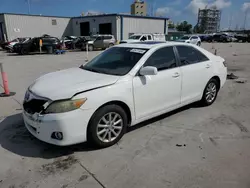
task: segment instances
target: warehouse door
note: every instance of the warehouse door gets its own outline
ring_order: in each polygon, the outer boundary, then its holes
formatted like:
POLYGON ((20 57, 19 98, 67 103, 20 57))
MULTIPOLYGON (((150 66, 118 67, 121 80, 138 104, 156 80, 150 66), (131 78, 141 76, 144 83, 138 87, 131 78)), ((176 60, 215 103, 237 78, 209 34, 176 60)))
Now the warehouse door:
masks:
POLYGON ((4 39, 3 30, 2 23, 0 23, 0 41, 4 41, 4 39))
POLYGON ((107 23, 103 24, 99 24, 99 34, 112 34, 112 24, 110 23, 107 23))
POLYGON ((89 36, 90 34, 90 23, 88 22, 81 22, 80 25, 80 30, 81 36, 89 36))

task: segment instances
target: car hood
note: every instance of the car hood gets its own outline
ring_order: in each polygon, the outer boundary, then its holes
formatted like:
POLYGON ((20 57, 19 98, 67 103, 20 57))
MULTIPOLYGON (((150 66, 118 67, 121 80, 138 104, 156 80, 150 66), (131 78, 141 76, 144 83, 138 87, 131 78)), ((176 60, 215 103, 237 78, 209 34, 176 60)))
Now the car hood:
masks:
POLYGON ((47 74, 37 79, 29 88, 29 90, 38 96, 48 98, 52 100, 56 100, 72 98, 75 94, 80 93, 85 91, 102 87, 114 84, 119 78, 119 76, 115 76, 103 74, 96 73, 81 69, 82 68, 72 68, 47 74))

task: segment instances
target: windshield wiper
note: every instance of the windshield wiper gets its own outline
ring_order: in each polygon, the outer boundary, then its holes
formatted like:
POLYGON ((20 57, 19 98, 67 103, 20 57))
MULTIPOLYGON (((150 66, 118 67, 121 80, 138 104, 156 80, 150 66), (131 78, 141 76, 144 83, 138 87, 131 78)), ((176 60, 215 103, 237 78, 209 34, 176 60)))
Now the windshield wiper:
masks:
POLYGON ((89 71, 98 73, 102 73, 102 74, 104 73, 100 71, 92 68, 88 68, 82 67, 82 69, 89 71))

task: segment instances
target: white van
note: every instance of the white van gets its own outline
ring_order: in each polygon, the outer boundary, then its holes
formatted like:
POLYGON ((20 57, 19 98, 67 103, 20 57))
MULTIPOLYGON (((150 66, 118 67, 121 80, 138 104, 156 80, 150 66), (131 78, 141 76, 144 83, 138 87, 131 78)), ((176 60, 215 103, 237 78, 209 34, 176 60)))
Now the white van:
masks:
POLYGON ((129 37, 129 39, 120 41, 120 44, 125 43, 130 43, 144 41, 166 41, 165 35, 164 34, 160 34, 156 33, 154 34, 134 34, 129 37))

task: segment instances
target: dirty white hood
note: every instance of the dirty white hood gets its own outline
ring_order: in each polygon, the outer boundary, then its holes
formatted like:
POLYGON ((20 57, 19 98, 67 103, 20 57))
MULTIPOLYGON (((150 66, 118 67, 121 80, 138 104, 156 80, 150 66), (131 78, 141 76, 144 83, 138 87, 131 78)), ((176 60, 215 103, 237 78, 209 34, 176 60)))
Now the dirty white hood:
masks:
POLYGON ((96 88, 110 85, 115 83, 119 78, 119 76, 114 76, 105 74, 101 74, 92 72, 78 68, 72 68, 47 74, 39 78, 30 86, 29 90, 38 96, 48 98, 52 100, 56 100, 65 99, 71 98, 77 93, 96 88))

